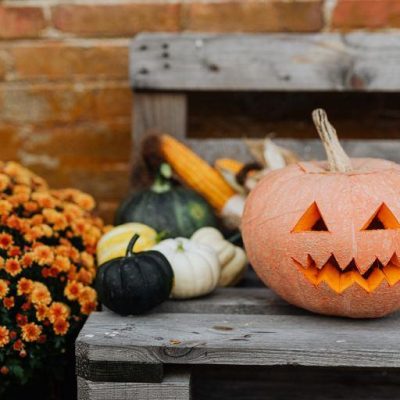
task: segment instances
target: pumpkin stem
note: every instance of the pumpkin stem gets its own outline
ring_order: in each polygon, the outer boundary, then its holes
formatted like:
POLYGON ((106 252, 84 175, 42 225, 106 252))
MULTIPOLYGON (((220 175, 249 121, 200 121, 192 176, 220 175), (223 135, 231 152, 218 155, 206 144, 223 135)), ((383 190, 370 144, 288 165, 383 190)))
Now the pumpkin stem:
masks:
POLYGON ((329 122, 326 112, 322 109, 317 109, 312 112, 313 121, 324 146, 326 152, 329 165, 329 170, 335 172, 347 172, 352 170, 351 160, 347 155, 339 142, 335 128, 329 122))
POLYGON ((133 237, 131 238, 127 247, 126 253, 126 257, 131 257, 135 254, 133 251, 134 246, 139 238, 140 236, 139 234, 135 233, 133 237))
POLYGON ((154 181, 153 186, 152 184, 151 190, 157 193, 161 193, 169 191, 171 188, 171 184, 172 170, 169 164, 163 162, 160 166, 158 174, 154 181))

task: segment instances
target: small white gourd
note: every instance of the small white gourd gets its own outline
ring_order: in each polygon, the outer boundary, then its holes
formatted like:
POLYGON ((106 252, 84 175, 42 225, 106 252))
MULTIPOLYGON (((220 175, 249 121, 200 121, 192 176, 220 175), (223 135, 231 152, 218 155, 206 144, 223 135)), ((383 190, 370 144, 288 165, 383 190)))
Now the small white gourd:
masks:
POLYGON ((162 253, 168 260, 174 272, 174 282, 171 297, 181 299, 197 297, 205 295, 211 292, 217 287, 220 276, 220 264, 216 252, 212 247, 184 238, 176 238, 174 239, 167 239, 156 245, 153 249, 162 253))
POLYGON ((240 247, 234 245, 224 238, 220 231, 212 227, 204 227, 196 231, 192 236, 191 240, 212 247, 217 252, 219 261, 221 266, 221 274, 218 286, 230 286, 236 284, 240 279, 244 273, 248 262, 245 251, 240 247))

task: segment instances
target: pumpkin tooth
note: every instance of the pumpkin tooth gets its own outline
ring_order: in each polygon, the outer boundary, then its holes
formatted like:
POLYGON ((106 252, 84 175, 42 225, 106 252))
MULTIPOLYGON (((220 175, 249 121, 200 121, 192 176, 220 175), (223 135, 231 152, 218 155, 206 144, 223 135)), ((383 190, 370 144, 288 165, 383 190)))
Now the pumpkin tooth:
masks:
POLYGON ((398 257, 396 252, 394 252, 388 264, 393 264, 395 266, 400 268, 400 261, 399 257, 398 257))
POLYGON ((376 259, 378 262, 382 264, 382 266, 387 265, 389 263, 393 256, 387 255, 389 256, 377 257, 376 259))
POLYGON ((321 251, 321 253, 312 257, 312 259, 314 262, 316 267, 320 270, 322 270, 325 265, 329 263, 330 259, 333 258, 333 263, 335 263, 334 257, 331 252, 330 254, 329 252, 323 253, 321 251))
POLYGON ((342 254, 337 254, 335 257, 336 265, 337 263, 338 268, 342 271, 346 270, 354 261, 352 254, 346 254, 340 255, 342 254))
POLYGON ((367 280, 369 288, 369 292, 372 292, 376 290, 376 288, 380 285, 383 280, 385 280, 385 276, 383 272, 378 268, 374 268, 371 274, 368 278, 367 280))
POLYGON ((361 275, 364 275, 373 266, 377 259, 375 255, 371 254, 372 255, 362 256, 363 257, 357 256, 354 260, 358 271, 359 271, 361 275))
POLYGON ((400 267, 399 267, 394 264, 390 262, 385 266, 383 268, 383 272, 387 281, 388 281, 389 285, 392 286, 396 284, 400 279, 400 267))
POLYGON ((354 271, 350 271, 348 272, 342 273, 340 276, 340 282, 339 286, 340 290, 340 293, 344 292, 346 289, 353 285, 355 281, 354 276, 354 271))
POLYGON ((338 293, 340 293, 340 273, 334 265, 328 262, 325 265, 319 273, 317 279, 317 284, 320 284, 321 282, 325 282, 329 285, 331 289, 338 293))
POLYGON ((355 283, 356 283, 361 287, 368 292, 370 291, 370 289, 368 283, 361 275, 358 271, 351 271, 353 275, 353 279, 355 283))

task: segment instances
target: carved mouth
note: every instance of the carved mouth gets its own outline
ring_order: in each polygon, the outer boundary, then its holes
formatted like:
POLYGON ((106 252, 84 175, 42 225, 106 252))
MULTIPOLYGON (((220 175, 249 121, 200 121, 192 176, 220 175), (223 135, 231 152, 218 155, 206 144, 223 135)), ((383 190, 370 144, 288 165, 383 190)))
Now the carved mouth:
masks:
POLYGON ((393 262, 393 260, 398 258, 394 255, 391 260, 385 266, 377 259, 365 273, 361 274, 358 270, 354 260, 350 262, 346 268, 342 270, 333 256, 319 269, 310 255, 308 255, 308 265, 303 265, 293 258, 294 263, 299 270, 303 273, 307 280, 315 286, 317 286, 324 282, 333 290, 338 293, 342 293, 351 286, 355 284, 359 286, 369 293, 375 291, 385 280, 391 287, 400 281, 400 265, 393 262))

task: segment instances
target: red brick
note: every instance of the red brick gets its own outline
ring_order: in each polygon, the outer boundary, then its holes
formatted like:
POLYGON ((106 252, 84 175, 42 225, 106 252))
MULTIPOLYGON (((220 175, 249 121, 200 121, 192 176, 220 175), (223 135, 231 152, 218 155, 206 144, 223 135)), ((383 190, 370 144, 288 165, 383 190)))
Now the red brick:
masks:
POLYGON ((22 144, 21 148, 25 153, 40 155, 50 155, 62 164, 67 164, 71 166, 84 163, 89 164, 129 162, 131 151, 131 121, 129 117, 122 120, 102 121, 97 121, 86 123, 66 124, 47 127, 36 126, 32 128, 22 144))
POLYGON ((6 62, 2 57, 2 55, 0 52, 0 80, 4 80, 7 71, 6 62))
POLYGON ((71 45, 60 42, 42 42, 38 44, 32 43, 28 45, 23 45, 13 46, 10 50, 10 56, 14 63, 15 75, 16 79, 47 79, 51 80, 64 79, 128 79, 128 44, 117 45, 105 43, 101 44, 94 43, 89 45, 71 45))
POLYGON ((128 163, 107 163, 87 165, 78 163, 73 165, 61 164, 57 166, 46 165, 41 158, 22 158, 21 161, 28 167, 46 179, 52 188, 74 187, 89 193, 98 201, 117 202, 129 193, 130 187, 130 183, 129 179, 130 173, 130 167, 128 163))
POLYGON ((333 12, 332 22, 331 25, 333 29, 349 30, 356 29, 370 29, 393 28, 400 28, 400 1, 396 0, 338 0, 337 4, 333 12))
POLYGON ((18 134, 18 129, 16 125, 8 124, 0 122, 0 160, 14 160, 18 158, 20 148, 22 139, 18 134))
POLYGON ((149 3, 143 0, 128 4, 124 3, 119 4, 99 5, 59 5, 52 8, 52 19, 54 27, 58 30, 83 36, 131 36, 141 31, 175 31, 179 30, 180 17, 180 4, 167 2, 149 3))
POLYGON ((46 25, 45 17, 42 9, 38 7, 30 7, 24 6, 18 7, 12 6, 0 5, 0 39, 25 38, 30 38, 39 36, 46 25))
POLYGON ((317 31, 321 29, 323 24, 322 7, 322 0, 295 0, 291 1, 279 0, 248 0, 244 1, 232 0, 209 0, 207 1, 193 1, 184 3, 183 7, 183 28, 191 31, 232 32, 240 31, 245 32, 277 32, 281 31, 300 32, 306 32, 317 31))
POLYGON ((31 84, 4 84, 0 86, 0 120, 10 123, 33 123, 37 124, 61 122, 66 123, 100 120, 109 120, 113 118, 129 118, 131 114, 132 98, 128 82, 107 83, 101 82, 97 84, 66 84, 54 83, 29 85, 31 84))

